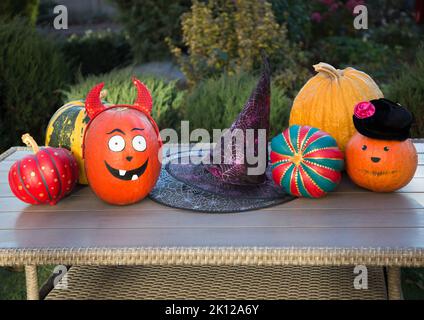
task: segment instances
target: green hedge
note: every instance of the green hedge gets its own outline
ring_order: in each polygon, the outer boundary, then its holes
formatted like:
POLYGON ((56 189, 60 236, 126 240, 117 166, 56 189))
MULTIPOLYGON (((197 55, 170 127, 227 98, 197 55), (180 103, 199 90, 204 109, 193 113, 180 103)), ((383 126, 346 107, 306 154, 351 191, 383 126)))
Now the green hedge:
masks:
POLYGON ((10 21, 0 20, 0 78, 0 149, 3 150, 12 146, 22 144, 20 137, 23 133, 28 132, 40 143, 44 141, 43 137, 48 121, 56 108, 62 104, 62 96, 59 90, 67 85, 69 77, 69 70, 64 58, 57 46, 52 41, 41 35, 25 21, 16 18, 10 21))
MULTIPOLYGON (((184 106, 185 114, 185 119, 190 120, 190 128, 202 128, 206 129, 212 133, 212 129, 220 129, 229 128, 232 123, 236 118, 249 97, 259 78, 244 72, 232 76, 224 75, 216 79, 212 78, 202 82, 196 87, 192 91, 187 97, 184 106)), ((274 135, 280 132, 288 126, 289 115, 291 107, 291 100, 286 97, 283 91, 276 86, 272 84, 271 105, 271 134, 274 135)))
POLYGON ((371 75, 377 82, 386 83, 391 75, 399 71, 399 64, 397 59, 400 55, 400 48, 392 47, 372 41, 368 41, 361 38, 336 36, 324 38, 317 42, 317 46, 314 50, 315 54, 315 61, 322 61, 327 62, 337 67, 342 68, 352 66, 371 75))
POLYGON ((116 104, 129 103, 133 103, 136 97, 136 90, 131 80, 134 75, 144 82, 151 92, 154 104, 152 112, 153 116, 157 123, 160 129, 167 128, 171 128, 178 129, 179 127, 182 115, 181 106, 185 92, 178 89, 175 81, 168 82, 155 78, 142 76, 138 74, 131 68, 116 70, 100 76, 90 76, 84 79, 80 75, 78 83, 65 92, 66 100, 84 99, 93 86, 101 82, 105 82, 105 88, 107 91, 107 97, 105 98, 108 102, 116 104))
POLYGON ((400 75, 394 79, 387 88, 386 96, 392 100, 400 103, 405 106, 414 113, 415 121, 412 132, 412 136, 416 138, 424 138, 424 76, 423 78, 424 70, 424 49, 422 46, 417 54, 415 63, 411 65, 404 65, 400 75))
POLYGON ((28 21, 34 26, 37 20, 38 12, 40 1, 38 0, 0 0, 0 15, 5 16, 8 18, 19 17, 28 19, 28 21))
POLYGON ((312 25, 310 17, 312 10, 310 1, 288 0, 268 0, 271 4, 277 22, 281 25, 287 25, 288 32, 288 36, 291 41, 301 42, 307 44, 311 39, 312 25))
POLYGON ((122 67, 130 64, 132 60, 131 48, 126 37, 122 33, 118 33, 107 30, 94 32, 89 29, 84 35, 73 35, 66 40, 62 46, 63 53, 72 65, 74 70, 79 70, 83 76, 91 74, 96 75, 108 72, 115 68, 122 67))
POLYGON ((191 5, 191 0, 109 0, 116 5, 120 12, 119 19, 128 35, 134 56, 137 62, 143 62, 170 57, 169 49, 165 41, 166 37, 180 45, 181 41, 180 19, 181 15, 189 9, 191 5))

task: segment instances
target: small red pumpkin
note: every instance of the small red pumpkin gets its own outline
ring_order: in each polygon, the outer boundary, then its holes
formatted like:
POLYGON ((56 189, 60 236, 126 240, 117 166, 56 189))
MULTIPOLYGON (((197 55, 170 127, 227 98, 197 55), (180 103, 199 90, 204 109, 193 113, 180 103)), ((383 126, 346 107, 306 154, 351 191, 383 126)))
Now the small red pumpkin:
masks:
POLYGON ((375 192, 390 192, 395 191, 407 185, 413 179, 418 163, 418 159, 416 150, 414 145, 410 139, 404 141, 386 140, 379 140, 366 137, 357 132, 348 143, 346 149, 346 166, 347 172, 353 182, 362 187, 375 192))
POLYGON ((88 95, 86 101, 86 110, 90 120, 85 132, 84 145, 84 155, 87 178, 90 186, 99 198, 109 203, 117 205, 126 205, 135 203, 146 197, 153 188, 160 174, 161 164, 159 157, 161 142, 157 125, 151 116, 152 104, 152 99, 149 91, 138 79, 132 79, 138 91, 138 95, 134 105, 113 105, 106 108, 100 101, 99 94, 103 87, 103 83, 94 87, 88 95))
POLYGON ((47 147, 40 149, 35 141, 28 133, 22 136, 23 142, 33 149, 35 154, 27 156, 13 164, 9 171, 8 179, 10 187, 15 196, 24 202, 35 205, 40 204, 48 204, 53 205, 72 191, 75 186, 78 179, 78 167, 75 159, 67 149, 47 147))

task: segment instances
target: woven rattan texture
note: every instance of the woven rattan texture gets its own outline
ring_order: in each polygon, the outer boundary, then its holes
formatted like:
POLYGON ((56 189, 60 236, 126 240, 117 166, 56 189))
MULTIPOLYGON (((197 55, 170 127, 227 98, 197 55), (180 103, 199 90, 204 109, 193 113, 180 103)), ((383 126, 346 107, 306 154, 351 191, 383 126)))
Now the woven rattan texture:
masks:
POLYGON ((104 266, 76 266, 71 268, 67 275, 67 281, 68 289, 55 289, 48 295, 47 299, 362 299, 387 299, 383 268, 373 267, 368 268, 368 290, 354 290, 354 278, 353 267, 323 267, 313 266, 309 267, 293 266, 157 266, 112 267, 104 266))
POLYGON ((420 249, 413 249, 401 248, 395 249, 373 248, 352 249, 334 248, 230 248, 119 248, 115 249, 101 248, 89 248, 37 249, 0 249, 0 266, 57 264, 74 265, 267 265, 271 266, 282 265, 338 266, 345 265, 390 266, 419 267, 424 265, 424 251, 420 249))

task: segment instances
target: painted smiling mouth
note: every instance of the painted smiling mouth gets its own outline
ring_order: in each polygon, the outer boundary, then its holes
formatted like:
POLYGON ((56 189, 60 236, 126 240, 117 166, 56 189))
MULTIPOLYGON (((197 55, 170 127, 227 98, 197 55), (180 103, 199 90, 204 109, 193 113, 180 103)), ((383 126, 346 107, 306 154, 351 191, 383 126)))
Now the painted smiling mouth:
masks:
POLYGON ((133 181, 138 180, 140 176, 144 173, 147 167, 148 163, 148 158, 145 163, 141 166, 140 167, 133 170, 128 171, 124 170, 121 170, 113 168, 105 161, 105 164, 109 172, 116 178, 127 181, 133 181))
POLYGON ((371 171, 364 169, 360 171, 364 172, 366 174, 370 174, 374 176, 383 176, 392 174, 396 174, 397 172, 396 170, 390 171, 371 171))

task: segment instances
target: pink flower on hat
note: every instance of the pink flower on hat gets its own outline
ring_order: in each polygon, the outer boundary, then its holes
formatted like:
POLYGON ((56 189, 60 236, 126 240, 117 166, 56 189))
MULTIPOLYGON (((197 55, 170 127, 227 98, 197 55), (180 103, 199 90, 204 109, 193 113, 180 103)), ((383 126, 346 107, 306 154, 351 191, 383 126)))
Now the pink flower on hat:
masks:
POLYGON ((369 118, 370 117, 374 115, 376 110, 374 105, 370 102, 361 102, 357 104, 354 110, 354 114, 356 118, 361 119, 369 118))

